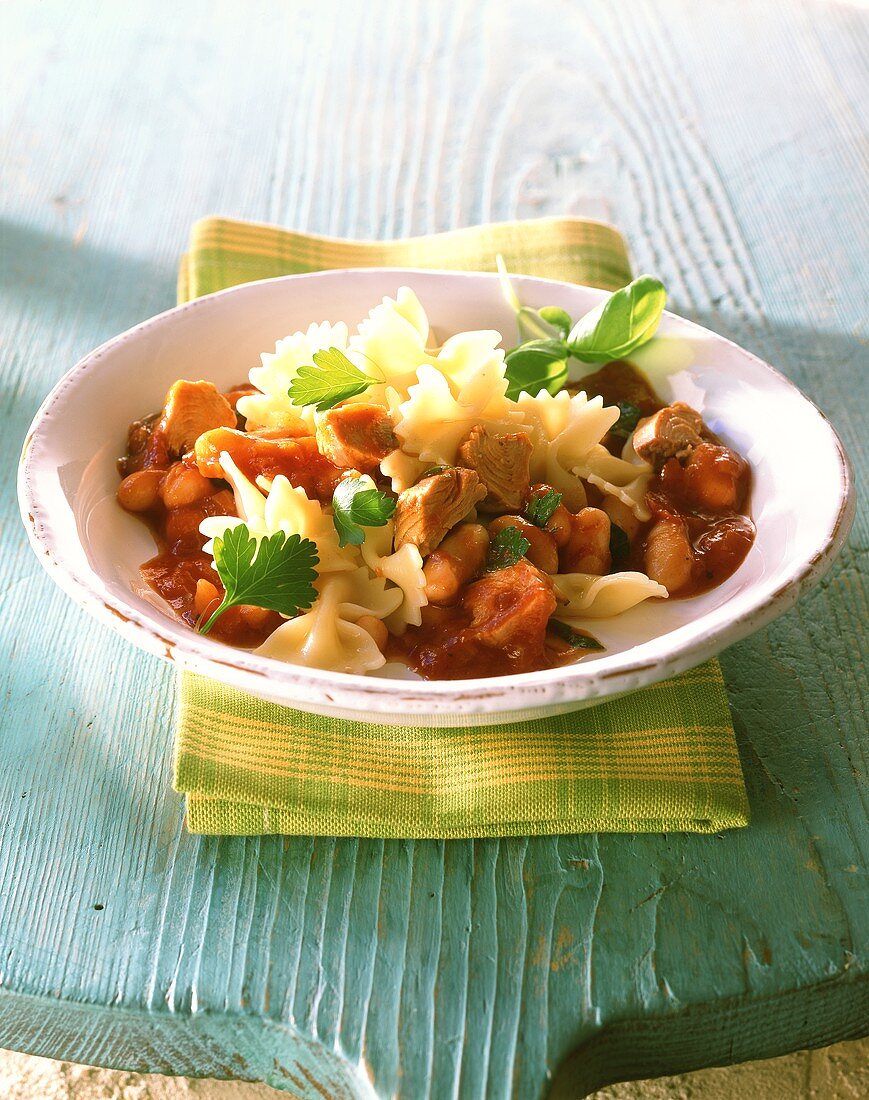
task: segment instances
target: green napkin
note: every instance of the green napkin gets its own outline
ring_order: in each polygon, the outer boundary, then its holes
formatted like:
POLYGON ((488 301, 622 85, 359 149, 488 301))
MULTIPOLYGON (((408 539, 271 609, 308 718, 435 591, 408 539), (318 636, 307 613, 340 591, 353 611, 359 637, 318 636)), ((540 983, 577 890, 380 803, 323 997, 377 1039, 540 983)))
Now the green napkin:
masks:
MULTIPOLYGON (((190 673, 182 673, 175 759, 175 788, 187 795, 187 824, 191 832, 230 835, 274 833, 405 838, 456 838, 600 831, 716 831, 748 824, 747 800, 720 668, 714 659, 679 677, 595 707, 536 721, 473 728, 397 727, 324 718, 260 700, 190 673)), ((209 217, 195 224, 179 273, 178 298, 183 301, 242 282, 297 272, 360 266, 393 266, 493 270, 495 254, 503 254, 509 270, 615 289, 631 279, 626 243, 612 226, 566 217, 496 224, 400 241, 349 241, 292 232, 276 227, 209 217)))

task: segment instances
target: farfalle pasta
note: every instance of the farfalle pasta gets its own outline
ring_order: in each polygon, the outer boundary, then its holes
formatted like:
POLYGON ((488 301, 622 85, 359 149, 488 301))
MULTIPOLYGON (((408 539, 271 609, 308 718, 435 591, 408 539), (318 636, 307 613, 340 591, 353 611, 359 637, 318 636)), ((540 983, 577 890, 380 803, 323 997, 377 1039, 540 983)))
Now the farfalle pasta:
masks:
POLYGON ((424 308, 410 287, 401 287, 373 307, 353 332, 342 319, 318 322, 277 342, 236 389, 220 394, 209 381, 177 381, 160 412, 131 426, 118 501, 149 521, 161 551, 141 568, 147 581, 192 628, 281 661, 353 675, 376 674, 389 661, 402 661, 423 678, 452 678, 532 672, 606 651, 590 630, 646 601, 690 597, 727 578, 750 548, 754 530, 745 512, 748 464, 710 432, 697 412, 682 404, 664 405, 638 370, 623 360, 589 368, 571 368, 568 336, 533 341, 505 355, 501 333, 486 329, 449 334, 437 346, 424 308))

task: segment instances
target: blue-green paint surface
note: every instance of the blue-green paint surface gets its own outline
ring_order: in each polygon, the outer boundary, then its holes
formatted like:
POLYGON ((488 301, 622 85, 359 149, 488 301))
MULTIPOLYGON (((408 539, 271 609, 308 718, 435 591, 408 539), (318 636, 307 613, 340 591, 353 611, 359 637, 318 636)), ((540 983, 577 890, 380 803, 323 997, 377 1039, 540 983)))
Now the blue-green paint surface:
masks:
POLYGON ((627 233, 638 267, 664 279, 674 308, 749 347, 793 377, 833 420, 857 464, 865 414, 865 131, 867 16, 852 4, 747 2, 424 3, 34 3, 13 0, 0 8, 3 80, 2 345, 0 531, 0 1045, 102 1065, 266 1080, 299 1096, 576 1096, 606 1081, 780 1053, 869 1031, 865 632, 866 513, 859 512, 849 547, 827 578, 782 620, 722 656, 754 813, 752 828, 722 836, 596 836, 472 842, 194 838, 183 832, 181 800, 169 790, 174 672, 93 623, 55 588, 26 544, 14 501, 14 468, 29 419, 56 378, 97 343, 173 303, 176 262, 194 218, 218 212, 359 237, 400 235, 517 216, 570 212, 608 218, 627 233))

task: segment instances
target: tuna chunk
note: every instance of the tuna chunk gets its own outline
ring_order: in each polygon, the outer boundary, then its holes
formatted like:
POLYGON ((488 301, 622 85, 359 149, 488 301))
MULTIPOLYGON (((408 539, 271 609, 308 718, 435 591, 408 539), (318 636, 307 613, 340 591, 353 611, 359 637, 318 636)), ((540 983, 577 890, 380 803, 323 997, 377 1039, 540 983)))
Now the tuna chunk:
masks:
POLYGON ((487 490, 487 494, 480 506, 481 511, 493 513, 519 512, 524 504, 530 485, 530 459, 532 447, 528 434, 521 432, 500 436, 490 433, 484 426, 478 425, 472 429, 467 440, 459 448, 459 459, 467 467, 476 471, 487 490))
POLYGON ((468 587, 463 598, 463 607, 471 613, 471 622, 463 633, 464 639, 504 650, 512 656, 523 654, 529 656, 542 652, 548 622, 557 605, 551 581, 524 558, 514 565, 488 574, 468 587))
POLYGON ((352 403, 330 409, 318 418, 316 436, 319 449, 335 466, 367 472, 373 470, 390 453, 399 446, 391 420, 386 410, 376 404, 352 403))
POLYGON ((660 410, 653 415, 639 422, 633 437, 633 445, 637 454, 658 469, 669 459, 674 457, 681 461, 687 460, 695 449, 709 434, 699 413, 684 403, 678 402, 660 410))
POLYGON ((156 429, 163 435, 170 454, 179 456, 192 448, 200 435, 214 428, 236 428, 236 413, 230 404, 210 382, 179 380, 174 383, 168 392, 162 415, 156 429))
POLYGON ((467 517, 472 510, 486 495, 486 490, 475 471, 463 468, 450 468, 425 478, 416 485, 402 492, 399 497, 395 515, 395 550, 407 542, 417 546, 422 556, 426 557, 442 540, 452 527, 467 517))

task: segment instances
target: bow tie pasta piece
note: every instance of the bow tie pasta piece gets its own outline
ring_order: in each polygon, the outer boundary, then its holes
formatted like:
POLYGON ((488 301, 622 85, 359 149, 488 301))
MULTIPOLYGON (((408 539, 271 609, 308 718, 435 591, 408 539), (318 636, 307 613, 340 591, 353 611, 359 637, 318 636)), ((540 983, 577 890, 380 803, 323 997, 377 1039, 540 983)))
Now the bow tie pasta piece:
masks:
POLYGON ((254 527, 264 526, 266 499, 262 492, 243 474, 228 452, 224 451, 220 455, 220 466, 225 478, 229 482, 234 494, 237 513, 241 520, 247 524, 253 533, 254 527))
MULTIPOLYGON (((491 377, 505 378, 505 352, 498 347, 502 335, 493 329, 459 333, 449 338, 439 351, 435 365, 450 381, 453 392, 457 393, 468 386, 485 369, 487 378, 482 384, 491 388, 491 377)), ((502 392, 507 390, 506 380, 502 392)))
POLYGON ((280 530, 289 535, 295 533, 316 543, 319 560, 318 574, 347 571, 358 567, 358 562, 350 547, 340 548, 337 534, 331 515, 325 512, 319 501, 308 498, 301 487, 293 487, 286 477, 280 475, 275 478, 266 500, 265 515, 266 530, 270 534, 280 530))
POLYGON ((385 458, 380 465, 380 469, 384 476, 390 479, 393 492, 398 494, 416 484, 424 472, 432 466, 432 462, 423 462, 418 457, 405 453, 402 449, 398 448, 385 458))
POLYGON ((500 366, 492 359, 481 365, 454 397, 449 381, 439 370, 426 366, 418 368, 418 383, 410 387, 408 400, 399 405, 400 419, 394 428, 404 450, 428 464, 454 464, 459 446, 475 425, 483 425, 496 435, 509 433, 521 425, 522 414, 504 397, 507 385, 500 366))
POLYGON ((363 560, 375 576, 382 577, 396 585, 402 591, 402 602, 387 619, 388 628, 395 634, 402 634, 407 625, 421 625, 421 610, 428 602, 425 592, 426 579, 423 570, 423 560, 418 548, 414 544, 406 543, 393 553, 394 522, 390 521, 382 528, 366 528, 366 539, 360 549, 363 560))
POLYGON ((648 598, 667 598, 668 590, 642 573, 629 571, 602 576, 580 573, 559 574, 552 577, 559 606, 555 616, 569 619, 606 618, 618 615, 648 598))
POLYGON ((369 387, 361 400, 386 404, 386 387, 393 387, 405 398, 409 386, 415 381, 417 369, 423 364, 434 365, 437 358, 425 348, 429 332, 429 324, 422 306, 413 291, 406 287, 399 287, 395 299, 385 297, 358 326, 358 333, 350 338, 349 348, 355 355, 357 365, 363 372, 383 380, 382 384, 369 387))
POLYGON ((562 492, 565 505, 573 511, 586 505, 585 492, 574 471, 592 449, 610 430, 620 415, 619 408, 605 406, 600 396, 589 400, 584 391, 572 396, 565 390, 554 396, 542 389, 535 398, 524 392, 520 395, 517 404, 523 415, 526 427, 530 430, 532 443, 531 471, 533 480, 547 483, 562 492))
POLYGON ((351 548, 341 549, 331 516, 325 512, 318 501, 309 499, 302 488, 292 486, 285 476, 279 475, 272 480, 266 497, 241 471, 225 451, 221 456, 221 466, 235 493, 239 517, 210 517, 203 520, 198 530, 209 539, 203 549, 208 553, 213 553, 213 539, 228 529, 244 521, 253 537, 260 538, 282 531, 286 535, 297 534, 316 543, 319 558, 318 573, 323 574, 353 570, 359 567, 358 557, 351 552, 351 548))
POLYGON ((286 622, 276 629, 256 652, 279 660, 311 667, 362 675, 383 666, 386 660, 370 633, 357 623, 364 615, 382 619, 395 610, 402 599, 399 589, 386 590, 384 579, 372 579, 364 566, 350 574, 340 574, 322 578, 318 581, 319 597, 311 610, 286 622))
POLYGON ((614 496, 631 509, 638 520, 645 522, 651 518, 651 513, 645 503, 645 498, 652 476, 652 467, 638 459, 632 463, 611 454, 600 444, 594 446, 572 472, 588 481, 607 494, 614 496))
POLYGON ((343 351, 347 348, 348 330, 345 323, 311 324, 305 332, 299 331, 277 342, 274 353, 263 352, 261 356, 262 366, 249 371, 249 380, 261 393, 239 398, 237 405, 238 410, 247 420, 247 430, 285 427, 294 423, 307 429, 306 434, 314 435, 313 411, 300 409, 290 401, 287 392, 300 367, 312 363, 314 353, 333 347, 343 351))

